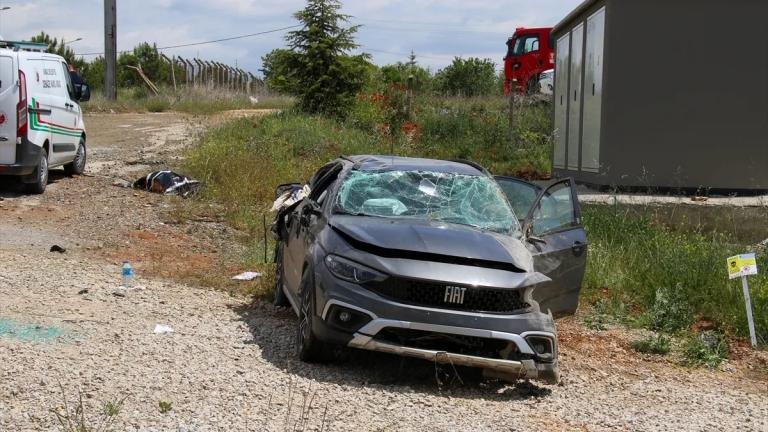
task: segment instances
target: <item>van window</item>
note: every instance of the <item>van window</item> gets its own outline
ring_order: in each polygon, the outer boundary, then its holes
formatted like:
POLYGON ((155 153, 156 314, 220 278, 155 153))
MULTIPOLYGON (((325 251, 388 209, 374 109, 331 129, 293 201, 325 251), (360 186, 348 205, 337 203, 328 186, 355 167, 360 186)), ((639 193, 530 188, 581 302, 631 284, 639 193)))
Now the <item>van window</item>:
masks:
POLYGON ((5 56, 0 56, 0 91, 4 92, 12 86, 15 82, 14 75, 13 58, 5 56))
POLYGON ((513 54, 515 56, 523 55, 532 52, 538 51, 540 42, 539 41, 539 36, 536 34, 530 34, 526 35, 521 35, 516 39, 513 54))
POLYGON ((69 95, 71 99, 75 99, 74 98, 75 93, 73 84, 70 73, 69 72, 69 68, 67 64, 63 62, 61 64, 63 68, 64 72, 63 74, 67 89, 69 95))

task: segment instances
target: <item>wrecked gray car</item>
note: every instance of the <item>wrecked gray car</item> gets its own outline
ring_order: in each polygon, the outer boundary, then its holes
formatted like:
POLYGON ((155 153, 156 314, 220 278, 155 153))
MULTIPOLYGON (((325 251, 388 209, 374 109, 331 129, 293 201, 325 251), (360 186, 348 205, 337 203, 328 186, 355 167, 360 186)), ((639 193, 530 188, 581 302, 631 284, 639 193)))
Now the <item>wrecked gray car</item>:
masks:
POLYGON ((273 229, 277 237, 275 303, 292 307, 299 317, 295 346, 299 359, 311 362, 329 360, 334 345, 403 355, 443 363, 481 368, 486 376, 513 381, 523 378, 553 383, 559 382, 558 355, 554 316, 572 314, 576 308, 586 260, 586 238, 580 224, 579 207, 569 179, 544 188, 512 178, 495 178, 474 163, 381 156, 342 157, 322 167, 306 185, 282 185, 277 192, 279 209, 273 229))

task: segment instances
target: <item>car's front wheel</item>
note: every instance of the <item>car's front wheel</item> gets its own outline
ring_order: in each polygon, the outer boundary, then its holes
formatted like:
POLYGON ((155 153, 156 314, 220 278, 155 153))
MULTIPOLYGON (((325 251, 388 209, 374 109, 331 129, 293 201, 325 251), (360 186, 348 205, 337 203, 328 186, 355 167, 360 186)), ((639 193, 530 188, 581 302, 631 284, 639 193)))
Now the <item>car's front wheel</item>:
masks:
POLYGON ((297 355, 301 361, 313 363, 318 362, 324 362, 330 359, 328 346, 317 338, 313 330, 314 309, 315 287, 313 275, 311 270, 306 270, 303 275, 300 289, 299 314, 299 320, 296 337, 295 347, 297 355))

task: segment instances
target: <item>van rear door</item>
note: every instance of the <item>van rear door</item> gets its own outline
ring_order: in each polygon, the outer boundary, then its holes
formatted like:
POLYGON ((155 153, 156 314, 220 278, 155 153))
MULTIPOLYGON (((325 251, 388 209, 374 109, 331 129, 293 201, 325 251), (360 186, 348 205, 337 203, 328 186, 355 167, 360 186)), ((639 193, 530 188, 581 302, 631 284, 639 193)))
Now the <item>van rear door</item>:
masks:
POLYGON ((18 77, 17 69, 18 67, 17 61, 14 55, 10 54, 0 54, 0 164, 10 165, 16 163, 16 111, 19 97, 17 85, 18 77))

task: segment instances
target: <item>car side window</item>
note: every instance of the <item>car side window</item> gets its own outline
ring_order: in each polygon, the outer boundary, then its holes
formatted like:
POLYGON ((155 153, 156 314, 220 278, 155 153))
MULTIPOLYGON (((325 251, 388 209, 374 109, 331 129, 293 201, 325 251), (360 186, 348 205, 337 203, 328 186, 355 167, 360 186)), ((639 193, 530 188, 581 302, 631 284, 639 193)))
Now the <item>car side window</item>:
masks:
POLYGON ((525 219, 535 203, 537 198, 541 191, 540 187, 536 185, 515 179, 502 177, 496 177, 496 180, 507 197, 517 218, 521 221, 525 219))
POLYGON ((323 167, 314 175, 310 181, 310 187, 311 189, 309 198, 319 203, 320 203, 321 198, 324 198, 325 193, 328 189, 338 177, 343 167, 340 163, 332 163, 323 167))
POLYGON ((556 185, 552 188, 548 189, 535 209, 533 213, 532 234, 539 236, 552 232, 577 226, 579 225, 577 219, 571 186, 567 181, 556 185))

